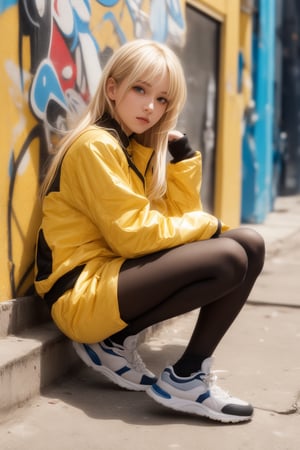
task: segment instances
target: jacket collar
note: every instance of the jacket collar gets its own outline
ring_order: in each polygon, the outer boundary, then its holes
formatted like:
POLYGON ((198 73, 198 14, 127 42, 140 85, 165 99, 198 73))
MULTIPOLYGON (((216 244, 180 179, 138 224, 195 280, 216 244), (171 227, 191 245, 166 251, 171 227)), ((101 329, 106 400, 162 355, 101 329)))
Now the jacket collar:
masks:
POLYGON ((123 147, 128 148, 128 147, 130 143, 130 139, 122 129, 119 123, 107 113, 106 113, 95 123, 99 126, 103 127, 107 129, 107 131, 114 130, 116 131, 118 135, 123 147))
POLYGON ((137 142, 132 135, 128 137, 122 129, 119 123, 114 119, 106 112, 95 124, 104 128, 109 132, 113 134, 113 129, 118 135, 129 164, 130 166, 134 165, 142 175, 144 177, 153 155, 153 149, 149 147, 145 147, 137 142))

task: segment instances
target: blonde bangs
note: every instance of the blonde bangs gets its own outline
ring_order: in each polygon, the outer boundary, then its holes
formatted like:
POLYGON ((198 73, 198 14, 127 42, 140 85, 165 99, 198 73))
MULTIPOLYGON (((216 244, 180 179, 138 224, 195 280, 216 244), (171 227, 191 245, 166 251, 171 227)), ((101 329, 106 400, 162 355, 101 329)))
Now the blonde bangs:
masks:
POLYGON ((186 86, 184 74, 180 62, 172 50, 155 42, 145 41, 141 39, 133 43, 129 43, 123 47, 123 52, 122 57, 118 59, 118 63, 111 67, 110 75, 118 82, 122 82, 126 78, 129 90, 137 81, 143 81, 153 85, 161 78, 167 75, 169 79, 169 89, 167 93, 167 97, 169 101, 167 112, 175 107, 176 111, 181 111, 186 99, 186 86), (134 47, 134 55, 131 48, 134 47))
MULTIPOLYGON (((168 76, 168 71, 165 60, 161 57, 158 59, 156 54, 156 57, 144 59, 140 64, 134 66, 130 72, 130 75, 127 77, 128 87, 129 90, 137 81, 143 81, 152 85, 159 79, 164 77, 167 73, 168 76)), ((152 54, 151 52, 151 56, 155 56, 152 54)))

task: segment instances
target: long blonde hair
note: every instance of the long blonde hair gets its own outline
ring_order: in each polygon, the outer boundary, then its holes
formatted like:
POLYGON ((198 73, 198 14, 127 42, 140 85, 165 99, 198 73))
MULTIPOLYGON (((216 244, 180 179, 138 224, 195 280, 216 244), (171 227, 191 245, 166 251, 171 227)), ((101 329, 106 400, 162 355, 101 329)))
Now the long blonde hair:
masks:
POLYGON ((81 119, 75 127, 67 133, 60 143, 50 165, 41 188, 42 196, 46 194, 55 176, 57 170, 66 152, 71 144, 85 128, 96 123, 105 113, 109 113, 114 119, 114 104, 107 95, 107 80, 111 77, 119 84, 126 78, 128 83, 128 91, 139 79, 151 83, 157 78, 167 74, 169 79, 169 89, 167 93, 168 103, 165 113, 158 123, 141 135, 136 135, 135 139, 143 145, 148 146, 154 149, 154 155, 152 159, 153 181, 147 192, 148 199, 158 198, 166 192, 166 157, 169 131, 175 128, 179 114, 183 108, 186 98, 186 84, 182 67, 175 53, 165 45, 149 40, 138 39, 127 43, 116 50, 104 67, 97 91, 94 96, 81 119))

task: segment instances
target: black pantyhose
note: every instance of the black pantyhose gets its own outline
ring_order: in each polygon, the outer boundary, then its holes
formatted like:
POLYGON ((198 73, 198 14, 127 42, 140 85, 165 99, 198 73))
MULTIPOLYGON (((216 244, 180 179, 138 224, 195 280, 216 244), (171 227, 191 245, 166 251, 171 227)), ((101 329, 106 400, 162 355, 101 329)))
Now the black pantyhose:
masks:
POLYGON ((112 340, 121 343, 127 336, 136 334, 152 325, 201 307, 200 313, 190 340, 182 356, 174 367, 178 375, 185 376, 200 369, 202 361, 211 355, 245 303, 258 275, 262 270, 265 252, 263 238, 252 229, 239 228, 224 233, 217 238, 195 242, 135 259, 127 260, 122 266, 119 278, 118 293, 120 313, 122 318, 128 325, 125 329, 113 336, 112 340))

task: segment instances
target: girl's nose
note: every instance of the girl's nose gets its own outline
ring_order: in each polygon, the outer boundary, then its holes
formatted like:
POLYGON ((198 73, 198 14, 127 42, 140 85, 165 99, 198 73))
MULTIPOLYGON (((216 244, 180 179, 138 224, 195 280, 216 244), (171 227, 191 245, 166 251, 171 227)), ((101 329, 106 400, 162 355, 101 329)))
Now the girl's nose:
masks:
POLYGON ((154 108, 154 103, 152 99, 151 101, 147 102, 144 107, 144 110, 148 112, 152 112, 154 108))

